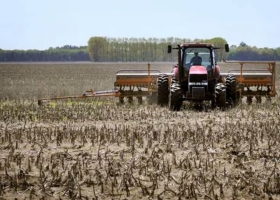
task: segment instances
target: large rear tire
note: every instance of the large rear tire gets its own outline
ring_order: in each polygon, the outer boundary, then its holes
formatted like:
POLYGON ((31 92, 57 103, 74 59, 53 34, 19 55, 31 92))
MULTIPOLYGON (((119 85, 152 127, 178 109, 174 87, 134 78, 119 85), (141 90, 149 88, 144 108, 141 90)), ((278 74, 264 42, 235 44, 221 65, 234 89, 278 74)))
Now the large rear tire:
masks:
POLYGON ((161 106, 165 106, 168 105, 169 97, 169 84, 168 75, 164 74, 160 74, 158 77, 158 89, 157 104, 161 106))
POLYGON ((217 85, 216 83, 215 90, 215 105, 221 109, 225 109, 226 105, 226 86, 222 83, 218 83, 217 85))
POLYGON ((182 97, 181 88, 177 80, 176 79, 172 79, 172 83, 170 89, 170 95, 169 106, 170 110, 175 111, 179 111, 181 109, 182 103, 182 97))
POLYGON ((226 94, 227 100, 230 106, 231 105, 236 105, 236 104, 239 100, 237 94, 237 80, 235 75, 230 74, 226 76, 226 94))

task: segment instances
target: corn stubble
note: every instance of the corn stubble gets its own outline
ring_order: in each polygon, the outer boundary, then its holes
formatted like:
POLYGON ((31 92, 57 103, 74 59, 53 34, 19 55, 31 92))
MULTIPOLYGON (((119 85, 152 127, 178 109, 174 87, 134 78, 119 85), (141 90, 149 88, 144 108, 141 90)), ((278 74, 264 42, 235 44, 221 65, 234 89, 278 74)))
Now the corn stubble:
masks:
POLYGON ((280 153, 279 117, 280 113, 279 100, 269 103, 245 105, 223 111, 216 110, 200 111, 191 108, 186 104, 186 110, 179 112, 171 112, 166 108, 145 104, 141 106, 137 105, 136 101, 132 104, 117 105, 117 100, 110 98, 84 101, 69 101, 47 104, 41 107, 37 106, 35 101, 29 100, 0 100, 0 197, 4 199, 11 198, 28 199, 169 199, 277 199, 280 195, 280 153))
POLYGON ((112 198, 129 199, 141 197, 160 198, 226 199, 230 198, 237 199, 241 197, 252 198, 263 198, 272 195, 279 195, 280 182, 279 171, 279 108, 276 103, 262 108, 257 108, 253 105, 245 109, 236 108, 225 112, 216 111, 210 112, 198 112, 191 110, 175 113, 163 108, 146 105, 140 107, 136 105, 117 106, 113 105, 94 105, 83 103, 71 107, 66 103, 59 103, 54 107, 49 106, 39 107, 30 102, 21 103, 10 103, 0 108, 1 123, 0 194, 4 197, 22 194, 29 198, 75 198, 101 199, 112 198))

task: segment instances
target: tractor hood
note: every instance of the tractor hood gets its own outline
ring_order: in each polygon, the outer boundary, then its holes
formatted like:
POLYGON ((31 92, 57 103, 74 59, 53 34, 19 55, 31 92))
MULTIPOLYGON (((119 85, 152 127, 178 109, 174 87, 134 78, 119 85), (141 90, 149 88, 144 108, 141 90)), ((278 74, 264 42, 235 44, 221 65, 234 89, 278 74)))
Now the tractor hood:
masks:
POLYGON ((205 67, 203 66, 198 65, 196 66, 192 66, 189 71, 190 76, 192 74, 207 74, 207 71, 205 67))

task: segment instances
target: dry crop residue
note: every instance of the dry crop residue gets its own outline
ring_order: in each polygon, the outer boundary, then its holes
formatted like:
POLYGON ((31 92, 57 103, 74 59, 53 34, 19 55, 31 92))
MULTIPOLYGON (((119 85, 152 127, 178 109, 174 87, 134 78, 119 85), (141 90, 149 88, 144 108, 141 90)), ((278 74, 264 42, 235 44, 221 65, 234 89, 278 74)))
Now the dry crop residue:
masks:
POLYGON ((32 102, 24 104, 5 115, 5 110, 12 109, 2 105, 0 112, 2 113, 0 128, 1 143, 0 172, 1 181, 0 194, 3 198, 20 198, 24 197, 34 199, 42 198, 49 199, 87 198, 104 199, 112 198, 121 199, 137 199, 141 198, 168 199, 180 198, 199 199, 211 198, 216 199, 253 199, 275 197, 279 196, 279 140, 279 107, 276 103, 260 108, 255 105, 248 106, 245 110, 239 107, 223 112, 217 110, 205 112, 189 109, 179 112, 170 112, 168 109, 149 105, 132 105, 118 106, 114 104, 106 105, 98 105, 81 103, 78 110, 66 103, 58 103, 55 109, 48 105, 41 107, 34 106, 32 102), (79 110, 88 110, 80 118, 79 110), (59 116, 51 120, 50 116, 59 116))

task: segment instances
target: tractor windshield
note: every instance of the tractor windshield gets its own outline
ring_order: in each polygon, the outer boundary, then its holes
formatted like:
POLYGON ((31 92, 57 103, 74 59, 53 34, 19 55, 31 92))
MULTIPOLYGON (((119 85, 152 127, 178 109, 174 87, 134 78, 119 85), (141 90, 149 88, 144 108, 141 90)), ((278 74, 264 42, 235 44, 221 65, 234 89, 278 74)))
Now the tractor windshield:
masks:
POLYGON ((197 47, 193 47, 185 49, 184 58, 184 66, 185 68, 189 68, 194 65, 201 65, 207 68, 211 67, 211 53, 209 48, 197 47))

